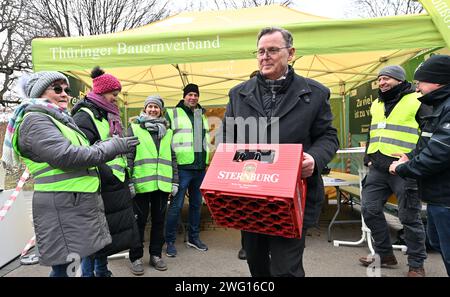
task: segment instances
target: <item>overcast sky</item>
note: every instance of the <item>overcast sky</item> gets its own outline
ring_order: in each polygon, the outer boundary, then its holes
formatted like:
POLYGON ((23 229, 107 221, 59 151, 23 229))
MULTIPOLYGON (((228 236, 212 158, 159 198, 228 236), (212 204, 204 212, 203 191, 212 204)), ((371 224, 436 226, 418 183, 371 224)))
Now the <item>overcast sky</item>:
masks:
MULTIPOLYGON (((294 0, 294 6, 291 7, 301 11, 302 11, 317 15, 334 18, 340 18, 349 17, 348 15, 351 9, 352 0, 294 0)), ((355 18, 358 16, 354 16, 355 18)))
MULTIPOLYGON (((311 14, 333 18, 357 18, 357 16, 352 14, 351 4, 356 0, 292 0, 293 4, 291 8, 311 14)), ((174 0, 170 2, 169 7, 173 13, 182 12, 193 3, 195 9, 203 8, 199 10, 217 10, 214 1, 208 0, 195 1, 191 0, 174 0)), ((240 0, 234 0, 235 3, 239 3, 240 0)), ((221 3, 223 2, 219 1, 217 2, 221 3)))

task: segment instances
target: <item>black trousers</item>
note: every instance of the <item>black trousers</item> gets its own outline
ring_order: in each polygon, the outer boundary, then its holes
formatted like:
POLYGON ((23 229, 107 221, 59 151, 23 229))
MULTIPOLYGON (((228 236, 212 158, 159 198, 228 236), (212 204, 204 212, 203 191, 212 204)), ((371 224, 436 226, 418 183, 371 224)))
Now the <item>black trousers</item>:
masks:
POLYGON ((382 256, 393 255, 393 250, 390 235, 389 227, 384 214, 384 206, 392 193, 395 193, 398 203, 398 217, 404 228, 405 240, 407 248, 408 261, 408 265, 412 267, 422 267, 424 262, 427 257, 425 243, 425 232, 421 217, 421 202, 418 193, 416 180, 408 178, 404 179, 396 175, 392 175, 387 172, 381 171, 370 165, 368 174, 362 182, 362 191, 361 210, 365 222, 370 229, 374 242, 374 248, 376 253, 382 256))
POLYGON ((249 269, 252 277, 305 277, 302 258, 305 244, 306 229, 303 229, 303 235, 301 239, 286 238, 282 237, 242 231, 242 235, 244 243, 244 248, 246 252, 249 269))
POLYGON ((143 257, 143 250, 144 234, 149 212, 151 216, 151 223, 150 240, 149 251, 150 255, 161 257, 162 249, 164 242, 164 231, 165 215, 167 207, 168 193, 157 190, 153 192, 138 194, 133 199, 134 204, 133 204, 139 230, 141 245, 137 248, 130 249, 129 254, 131 262, 143 257))

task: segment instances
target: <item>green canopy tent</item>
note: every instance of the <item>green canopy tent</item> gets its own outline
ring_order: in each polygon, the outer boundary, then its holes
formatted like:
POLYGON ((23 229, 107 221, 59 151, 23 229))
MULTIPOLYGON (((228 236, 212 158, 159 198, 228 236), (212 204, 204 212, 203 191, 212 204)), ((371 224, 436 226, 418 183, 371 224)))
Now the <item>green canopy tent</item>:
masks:
POLYGON ((345 84, 345 92, 366 79, 373 78, 379 66, 404 61, 425 49, 446 46, 443 36, 438 32, 429 15, 414 15, 354 20, 332 20, 310 15, 280 6, 265 6, 247 9, 193 13, 187 12, 139 28, 118 33, 96 36, 64 38, 34 39, 32 45, 34 70, 54 70, 65 71, 90 84, 87 74, 93 66, 100 65, 123 81, 125 85, 126 101, 132 105, 142 103, 142 96, 154 92, 167 92, 168 99, 178 100, 184 83, 191 82, 198 83, 203 91, 211 95, 201 99, 209 105, 224 105, 227 101, 226 93, 229 87, 243 81, 257 67, 255 58, 252 54, 256 47, 256 35, 263 26, 277 25, 286 28, 293 33, 297 55, 293 65, 303 75, 316 78, 332 89, 334 94, 341 94, 345 84))
MULTIPOLYGON (((279 26, 292 31, 297 54, 292 64, 299 74, 316 79, 332 89, 332 98, 345 99, 352 89, 375 78, 379 68, 389 64, 401 64, 426 50, 446 47, 446 42, 429 15, 414 15, 352 20, 333 20, 304 13, 281 6, 265 6, 236 10, 182 13, 142 27, 118 33, 95 36, 64 38, 34 39, 32 45, 33 63, 35 70, 54 70, 63 71, 90 85, 89 71, 98 64, 108 72, 118 77, 123 83, 122 100, 126 109, 141 107, 146 96, 156 93, 162 95, 168 106, 173 106, 182 98, 182 88, 189 82, 199 84, 201 94, 200 100, 203 106, 224 106, 228 101, 227 95, 230 88, 243 81, 257 68, 256 58, 252 53, 256 48, 256 35, 263 26, 279 26)), ((341 122, 336 125, 346 132, 345 110, 337 110, 341 122)))

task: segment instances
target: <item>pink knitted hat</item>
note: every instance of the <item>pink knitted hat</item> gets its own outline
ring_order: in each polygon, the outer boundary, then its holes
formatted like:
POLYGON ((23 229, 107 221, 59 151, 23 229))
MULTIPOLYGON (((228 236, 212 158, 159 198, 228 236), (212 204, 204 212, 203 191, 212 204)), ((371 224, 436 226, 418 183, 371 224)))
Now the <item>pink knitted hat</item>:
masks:
POLYGON ((93 79, 93 87, 92 91, 97 94, 104 94, 110 92, 112 92, 118 90, 120 91, 122 88, 120 81, 115 77, 113 75, 104 73, 105 72, 98 67, 96 67, 92 72, 91 76, 93 79))

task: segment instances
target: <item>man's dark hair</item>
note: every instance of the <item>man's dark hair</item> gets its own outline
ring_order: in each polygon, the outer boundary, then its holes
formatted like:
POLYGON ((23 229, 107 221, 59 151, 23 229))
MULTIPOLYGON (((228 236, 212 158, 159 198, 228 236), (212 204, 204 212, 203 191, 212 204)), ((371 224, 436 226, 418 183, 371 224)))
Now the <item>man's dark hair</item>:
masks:
POLYGON ((279 27, 265 27, 267 28, 263 28, 259 33, 257 39, 257 46, 261 37, 267 34, 271 34, 276 32, 280 32, 282 34, 283 38, 285 41, 285 46, 290 47, 294 46, 293 45, 293 39, 292 35, 289 31, 279 27))

